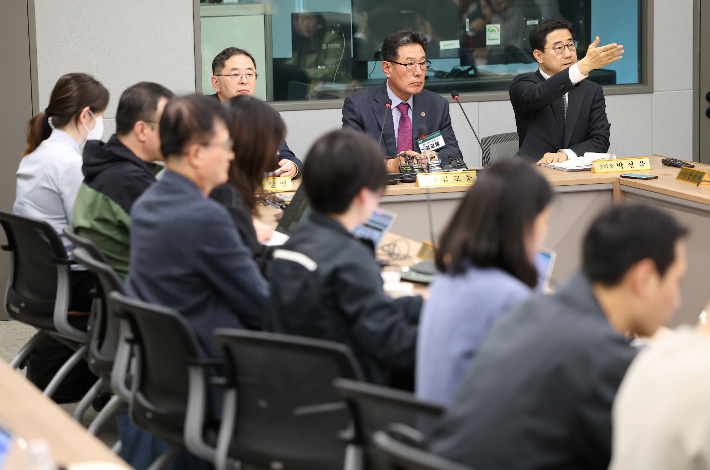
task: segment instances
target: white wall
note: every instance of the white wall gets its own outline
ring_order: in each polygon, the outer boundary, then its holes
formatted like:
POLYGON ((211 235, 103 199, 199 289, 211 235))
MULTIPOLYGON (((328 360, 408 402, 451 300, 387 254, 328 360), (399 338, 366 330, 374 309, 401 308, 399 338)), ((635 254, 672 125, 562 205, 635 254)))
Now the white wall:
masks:
POLYGON ((38 87, 40 109, 46 108, 53 87, 59 77, 68 72, 85 72, 91 74, 109 89, 111 96, 109 106, 105 114, 105 138, 115 131, 115 112, 120 95, 127 87, 140 81, 155 81, 178 93, 195 92, 193 0, 35 0, 38 87))

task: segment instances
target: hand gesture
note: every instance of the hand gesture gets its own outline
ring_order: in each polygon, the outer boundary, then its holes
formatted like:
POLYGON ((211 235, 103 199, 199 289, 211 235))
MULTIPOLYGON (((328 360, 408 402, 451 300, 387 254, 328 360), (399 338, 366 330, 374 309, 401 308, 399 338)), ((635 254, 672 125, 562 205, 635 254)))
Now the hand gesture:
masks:
POLYGON ((559 152, 555 153, 546 153, 537 163, 538 166, 544 163, 548 164, 551 163, 563 162, 568 159, 567 154, 563 152, 559 152))
POLYGON ((584 75, 588 75, 591 70, 599 69, 613 62, 620 60, 624 51, 622 45, 618 45, 614 43, 604 46, 598 47, 600 41, 598 35, 595 40, 588 48, 586 56, 578 62, 579 71, 584 75))

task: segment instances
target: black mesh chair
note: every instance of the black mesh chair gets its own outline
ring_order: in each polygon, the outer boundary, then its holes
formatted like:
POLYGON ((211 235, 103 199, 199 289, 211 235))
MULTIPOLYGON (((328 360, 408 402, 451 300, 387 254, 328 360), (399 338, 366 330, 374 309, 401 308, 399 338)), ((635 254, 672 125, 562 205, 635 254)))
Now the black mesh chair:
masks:
POLYGON ((374 446, 378 448, 383 454, 388 470, 474 470, 467 466, 456 463, 439 456, 430 453, 407 443, 411 430, 406 426, 396 423, 389 426, 387 431, 378 431, 374 434, 373 439, 374 446))
POLYGON ((10 364, 13 368, 23 367, 33 350, 47 334, 76 351, 57 372, 45 389, 44 395, 51 396, 74 366, 85 357, 89 335, 87 330, 75 324, 85 319, 71 318, 68 313, 71 291, 70 278, 70 265, 74 263, 69 259, 61 239, 51 226, 46 222, 0 211, 0 222, 6 234, 7 244, 1 248, 11 254, 11 268, 5 295, 5 310, 11 318, 38 328, 39 332, 23 347, 10 364))
POLYGON ((486 137, 481 140, 482 154, 482 166, 487 167, 500 160, 514 157, 517 153, 519 149, 519 136, 516 132, 493 135, 486 137))
POLYGON ((129 298, 118 292, 112 292, 109 296, 110 301, 115 303, 116 314, 127 319, 131 328, 130 340, 136 360, 136 368, 132 383, 132 396, 129 407, 131 421, 139 428, 168 443, 172 447, 150 465, 150 470, 162 470, 187 444, 192 453, 209 461, 213 461, 218 427, 209 417, 208 385, 205 370, 206 366, 215 365, 221 362, 208 359, 201 353, 198 341, 185 319, 177 312, 171 309, 129 298))
POLYGON ((357 460, 355 449, 347 445, 351 438, 351 421, 346 405, 338 396, 332 387, 333 378, 342 377, 359 380, 363 375, 350 349, 340 343, 287 335, 240 330, 216 329, 215 338, 223 356, 226 385, 232 389, 224 395, 222 422, 215 466, 219 469, 227 468, 228 457, 244 464, 265 468, 288 470, 332 470, 347 467, 346 461, 357 460))
POLYGON ((339 395, 346 399, 350 408, 355 426, 356 442, 364 444, 365 454, 365 468, 369 470, 380 470, 389 468, 384 460, 383 455, 372 444, 372 439, 375 432, 384 430, 392 423, 401 423, 409 426, 419 432, 419 440, 423 446, 435 422, 444 413, 444 407, 437 403, 429 402, 418 399, 411 393, 376 385, 344 379, 338 379, 334 381, 334 386, 339 395))
POLYGON ((63 231, 64 234, 76 247, 84 249, 92 258, 104 264, 109 264, 103 252, 92 242, 86 239, 75 234, 75 232, 69 227, 65 227, 63 231))
MULTIPOLYGON (((111 392, 111 379, 118 346, 121 327, 121 320, 115 313, 115 303, 108 298, 108 294, 115 292, 123 293, 123 284, 111 267, 93 256, 100 253, 93 243, 77 236, 72 233, 71 240, 78 246, 86 246, 93 249, 77 248, 72 252, 75 260, 95 275, 98 280, 93 308, 92 334, 89 341, 88 356, 87 360, 91 371, 99 377, 98 381, 79 403, 76 408, 74 418, 81 422, 83 415, 94 399, 102 392, 111 392)), ((103 425, 119 411, 121 405, 128 402, 125 395, 115 394, 104 407, 89 427, 89 432, 93 434, 97 433, 103 425)))

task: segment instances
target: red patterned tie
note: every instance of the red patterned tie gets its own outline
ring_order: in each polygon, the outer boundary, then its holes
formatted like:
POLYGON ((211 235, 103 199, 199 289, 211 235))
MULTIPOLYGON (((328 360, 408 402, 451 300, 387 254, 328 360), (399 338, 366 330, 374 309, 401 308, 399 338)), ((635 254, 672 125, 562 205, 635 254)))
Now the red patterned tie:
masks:
POLYGON ((409 150, 413 150, 413 143, 412 124, 408 115, 409 103, 403 102, 396 106, 401 114, 398 127, 398 134, 397 149, 398 153, 409 150))

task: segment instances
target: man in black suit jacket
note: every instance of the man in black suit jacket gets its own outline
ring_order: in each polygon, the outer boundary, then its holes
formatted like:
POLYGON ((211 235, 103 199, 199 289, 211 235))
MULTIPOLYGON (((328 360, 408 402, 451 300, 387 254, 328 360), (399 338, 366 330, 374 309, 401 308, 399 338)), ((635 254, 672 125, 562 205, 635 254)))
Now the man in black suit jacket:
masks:
POLYGON ((597 84, 585 79, 591 71, 605 66, 621 58, 624 47, 616 44, 598 47, 599 37, 590 45, 585 57, 577 63, 576 42, 571 24, 564 20, 548 19, 539 23, 529 38, 533 54, 541 67, 537 72, 518 75, 510 86, 510 98, 514 111, 520 142, 519 154, 540 163, 560 162, 572 158, 582 157, 585 152, 606 153, 609 148, 610 126, 607 119, 602 88, 597 84))
MULTIPOLYGON (((240 94, 246 94, 254 97, 257 77, 255 59, 250 53, 242 49, 234 47, 228 47, 215 57, 212 64, 213 72, 211 83, 216 93, 210 96, 223 102, 240 94)), ((279 149, 279 167, 285 167, 282 176, 289 176, 293 179, 300 177, 302 163, 290 149, 284 140, 279 149)))
POLYGON ((611 449, 611 408, 617 389, 636 352, 629 339, 632 335, 650 336, 669 319, 680 303, 680 284, 687 269, 683 238, 687 232, 672 217, 650 206, 627 204, 610 208, 594 222, 584 240, 583 268, 552 295, 536 295, 501 317, 486 336, 449 408, 433 433, 431 451, 479 470, 533 469, 606 470, 609 464, 611 449))
POLYGON ((423 89, 426 71, 430 63, 426 59, 427 39, 419 33, 410 31, 401 31, 388 35, 384 40, 382 50, 383 59, 382 66, 387 80, 379 86, 361 90, 348 96, 345 100, 342 111, 343 126, 367 133, 379 141, 383 126, 384 130, 380 145, 385 155, 390 157, 387 161, 387 168, 391 173, 399 172, 399 160, 394 158, 402 151, 419 159, 426 171, 426 160, 438 156, 442 163, 447 164, 453 159, 462 157, 451 123, 448 100, 439 95, 423 89), (430 151, 421 152, 417 139, 421 130, 427 135, 440 131, 445 145, 436 152, 430 151), (402 120, 402 114, 400 103, 406 103, 407 114, 402 120), (388 111, 385 104, 388 99, 392 99, 392 109, 388 111), (403 138, 399 134, 402 129, 407 131, 403 138))

